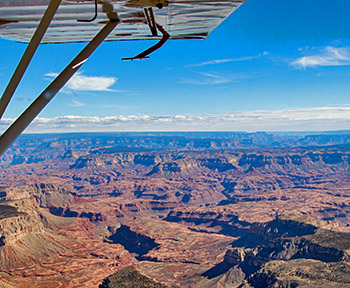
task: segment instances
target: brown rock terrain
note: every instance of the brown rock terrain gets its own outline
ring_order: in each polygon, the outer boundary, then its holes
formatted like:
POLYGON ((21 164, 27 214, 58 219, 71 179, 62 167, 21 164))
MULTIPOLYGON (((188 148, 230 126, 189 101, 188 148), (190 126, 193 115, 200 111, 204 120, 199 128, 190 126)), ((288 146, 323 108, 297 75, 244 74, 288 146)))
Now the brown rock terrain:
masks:
POLYGON ((0 230, 0 287, 97 287, 103 279, 130 264, 134 264, 141 273, 173 287, 295 287, 291 285, 330 285, 321 287, 347 287, 348 245, 338 239, 348 238, 350 219, 349 137, 345 135, 313 135, 304 137, 241 133, 214 136, 205 133, 197 138, 186 135, 157 135, 143 135, 78 135, 24 136, 0 162, 4 169, 0 170, 0 230), (324 275, 326 270, 339 275, 340 283, 324 275), (292 216, 285 220, 279 215, 303 215, 306 219, 292 216), (327 257, 322 259, 312 256, 312 252, 327 257), (327 239, 332 239, 338 246, 332 247, 327 239), (296 147, 297 145, 316 146, 308 147, 296 147), (314 220, 304 216, 310 214, 314 220))
POLYGON ((16 200, 1 200, 0 235, 1 240, 0 247, 0 285, 18 287, 90 287, 97 286, 103 278, 132 262, 130 254, 119 245, 108 245, 94 237, 94 225, 86 219, 68 218, 57 217, 40 208, 33 198, 25 198, 16 200))
POLYGON ((248 233, 232 244, 233 248, 227 251, 223 262, 205 273, 209 279, 219 279, 228 286, 231 281, 240 284, 233 287, 323 287, 349 287, 350 283, 349 273, 350 265, 350 234, 333 231, 324 228, 328 224, 318 222, 308 216, 299 215, 297 216, 279 217, 270 222, 253 224, 248 233), (228 276, 233 273, 241 275, 241 283, 235 279, 231 280, 228 276))
MULTIPOLYGON (((139 267, 140 271, 149 276, 169 285, 174 285, 182 287, 189 277, 195 274, 201 274, 211 267, 222 260, 227 249, 235 238, 213 234, 206 234, 192 231, 181 225, 174 223, 169 223, 161 220, 144 218, 133 220, 120 227, 116 232, 109 237, 109 242, 119 243, 123 245, 139 260, 139 267)), ((192 279, 191 282, 195 283, 198 279, 192 279)))

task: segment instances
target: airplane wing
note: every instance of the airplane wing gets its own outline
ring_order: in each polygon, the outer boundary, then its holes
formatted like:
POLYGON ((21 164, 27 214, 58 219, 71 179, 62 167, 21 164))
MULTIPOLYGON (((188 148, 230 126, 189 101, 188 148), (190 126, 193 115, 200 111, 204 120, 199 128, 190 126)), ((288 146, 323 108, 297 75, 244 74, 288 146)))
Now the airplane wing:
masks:
MULTIPOLYGON (((125 0, 103 1, 99 0, 98 3, 107 2, 113 5, 115 10, 118 14, 120 22, 114 32, 109 35, 106 41, 156 39, 161 36, 151 34, 144 11, 144 7, 153 7, 154 17, 159 25, 165 29, 172 39, 204 39, 216 27, 235 10, 247 0, 149 0, 125 0)), ((41 43, 84 42, 89 42, 109 19, 102 10, 102 5, 98 5, 96 20, 89 22, 76 21, 93 18, 95 11, 94 0, 63 0, 41 43)), ((0 37, 23 42, 29 42, 48 5, 51 0, 0 0, 0 37)))
POLYGON ((0 137, 0 157, 17 138, 88 59, 103 41, 155 39, 160 38, 160 41, 151 47, 131 58, 123 58, 123 60, 132 60, 149 58, 148 55, 161 47, 169 39, 204 39, 217 26, 247 0, 106 0, 0 0, 0 37, 17 41, 29 43, 0 100, 0 120, 3 115, 33 56, 39 44, 46 43, 89 42, 84 48, 0 137))

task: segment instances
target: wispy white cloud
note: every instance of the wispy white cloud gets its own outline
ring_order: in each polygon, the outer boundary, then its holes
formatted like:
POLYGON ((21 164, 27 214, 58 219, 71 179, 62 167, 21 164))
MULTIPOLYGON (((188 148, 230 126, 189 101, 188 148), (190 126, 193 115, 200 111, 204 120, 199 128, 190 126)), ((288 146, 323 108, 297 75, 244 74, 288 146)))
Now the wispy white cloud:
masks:
POLYGON ((234 62, 248 61, 261 58, 269 54, 266 50, 265 52, 258 54, 260 55, 242 57, 238 58, 218 59, 203 62, 196 64, 187 65, 186 68, 191 72, 198 76, 184 78, 180 79, 181 83, 189 84, 204 85, 218 85, 232 82, 236 82, 243 79, 247 78, 247 75, 243 73, 238 73, 234 74, 230 73, 221 73, 217 71, 199 71, 195 68, 211 65, 216 65, 225 63, 234 62))
POLYGON ((184 78, 180 79, 180 83, 186 84, 207 85, 218 85, 228 83, 237 82, 252 76, 253 75, 248 75, 245 73, 238 73, 234 74, 230 73, 223 73, 215 72, 211 71, 213 72, 193 72, 198 76, 194 77, 196 76, 189 78, 184 78))
POLYGON ((248 61, 258 59, 269 54, 266 50, 265 52, 255 56, 249 56, 237 58, 218 59, 208 61, 200 62, 202 63, 188 65, 187 67, 201 67, 209 65, 224 64, 222 63, 237 62, 248 61))
POLYGON ((188 65, 188 67, 201 67, 209 65, 224 64, 222 63, 236 62, 247 61, 259 58, 260 57, 254 56, 250 56, 246 57, 236 58, 223 59, 219 59, 207 61, 201 62, 202 63, 188 65))
POLYGON ((76 100, 72 100, 72 102, 68 104, 68 106, 75 107, 81 107, 85 106, 85 104, 80 102, 76 100))
POLYGON ((291 62, 291 65, 298 68, 302 68, 322 66, 346 66, 350 65, 350 47, 335 47, 327 46, 319 51, 313 55, 305 56, 299 58, 291 62))
POLYGON ((214 72, 209 73, 203 72, 195 72, 200 76, 196 78, 191 78, 181 79, 181 83, 189 84, 206 85, 214 85, 227 83, 232 81, 233 79, 225 75, 222 75, 218 73, 214 72))
MULTIPOLYGON (((115 91, 111 89, 109 88, 114 85, 118 78, 114 77, 98 76, 87 76, 82 74, 82 72, 77 72, 67 83, 65 87, 66 87, 72 90, 79 91, 115 91)), ((49 73, 44 76, 55 77, 59 74, 56 73, 49 73)))
MULTIPOLYGON (((51 118, 37 118, 30 126, 27 131, 39 133, 44 132, 70 132, 83 131, 87 132, 102 131, 209 131, 316 131, 348 129, 350 126, 350 106, 345 105, 341 107, 321 107, 278 110, 242 111, 238 111, 230 113, 206 114, 195 114, 164 116, 139 115, 102 117, 86 116, 63 116, 51 118)), ((0 129, 5 130, 15 119, 2 119, 0 122, 0 129)))

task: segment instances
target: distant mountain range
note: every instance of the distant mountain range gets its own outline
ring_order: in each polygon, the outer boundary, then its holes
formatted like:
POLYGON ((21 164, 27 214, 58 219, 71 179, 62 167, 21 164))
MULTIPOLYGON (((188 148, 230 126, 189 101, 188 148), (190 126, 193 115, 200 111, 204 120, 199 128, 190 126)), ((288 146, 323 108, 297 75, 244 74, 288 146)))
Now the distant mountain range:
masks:
POLYGON ((100 153, 111 151, 119 152, 136 151, 141 151, 145 149, 157 150, 162 149, 176 149, 196 151, 211 150, 230 150, 260 148, 284 148, 341 145, 346 145, 350 144, 350 131, 327 131, 325 132, 298 132, 274 133, 258 132, 254 133, 238 132, 145 132, 136 133, 134 132, 126 133, 78 133, 56 134, 25 134, 21 136, 17 140, 4 155, 0 160, 0 165, 27 163, 38 162, 45 160, 50 156, 46 155, 45 150, 50 148, 52 158, 70 150, 87 150, 98 149, 100 153))

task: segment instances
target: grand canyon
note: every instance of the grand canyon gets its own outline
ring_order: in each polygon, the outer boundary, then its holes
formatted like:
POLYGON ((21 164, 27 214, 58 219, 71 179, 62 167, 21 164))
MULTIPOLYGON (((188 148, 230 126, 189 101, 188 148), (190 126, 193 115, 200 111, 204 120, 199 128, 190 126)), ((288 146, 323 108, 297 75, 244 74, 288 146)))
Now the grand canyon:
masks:
POLYGON ((350 131, 318 133, 246 133, 240 132, 118 133, 27 134, 21 136, 0 160, 0 287, 204 287, 350 287, 350 131))

